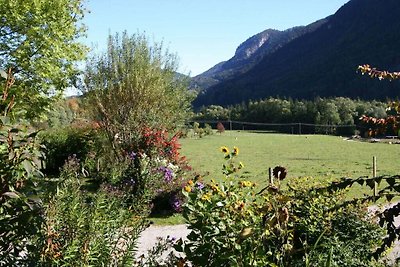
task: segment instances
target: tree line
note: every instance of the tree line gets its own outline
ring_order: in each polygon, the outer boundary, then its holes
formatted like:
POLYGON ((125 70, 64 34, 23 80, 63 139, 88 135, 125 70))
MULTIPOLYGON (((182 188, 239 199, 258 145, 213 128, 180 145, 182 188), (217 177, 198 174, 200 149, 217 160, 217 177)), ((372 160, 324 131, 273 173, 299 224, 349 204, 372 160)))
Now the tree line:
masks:
MULTIPOLYGON (((364 115, 379 118, 387 118, 386 109, 388 103, 377 101, 355 100, 343 97, 329 98, 316 98, 313 100, 299 100, 280 98, 273 98, 271 97, 266 99, 251 101, 244 103, 226 107, 214 105, 202 107, 198 112, 194 114, 193 120, 228 121, 239 121, 255 123, 302 123, 322 125, 328 125, 355 126, 359 125, 360 117, 364 115)), ((355 127, 350 127, 347 134, 353 134, 355 127)))

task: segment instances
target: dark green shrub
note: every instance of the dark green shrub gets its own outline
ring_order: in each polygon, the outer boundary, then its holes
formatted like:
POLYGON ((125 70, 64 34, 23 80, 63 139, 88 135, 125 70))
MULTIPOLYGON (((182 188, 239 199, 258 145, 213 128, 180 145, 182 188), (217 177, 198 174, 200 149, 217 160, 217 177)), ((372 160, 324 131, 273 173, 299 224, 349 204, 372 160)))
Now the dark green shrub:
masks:
POLYGON ((55 176, 59 175, 61 169, 69 157, 73 156, 82 161, 89 157, 93 157, 100 145, 99 143, 99 133, 95 130, 91 128, 82 128, 66 127, 64 128, 50 129, 40 134, 41 143, 45 146, 46 152, 45 168, 43 171, 45 174, 55 176))

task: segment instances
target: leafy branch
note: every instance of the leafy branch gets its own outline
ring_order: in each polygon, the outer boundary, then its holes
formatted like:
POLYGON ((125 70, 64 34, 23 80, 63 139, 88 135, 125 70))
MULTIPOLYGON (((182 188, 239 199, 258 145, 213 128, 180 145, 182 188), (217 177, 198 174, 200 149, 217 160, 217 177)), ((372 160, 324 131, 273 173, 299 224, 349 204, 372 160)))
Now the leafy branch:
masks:
MULTIPOLYGON (((350 204, 351 203, 360 202, 367 203, 372 201, 375 202, 383 198, 390 202, 395 197, 400 196, 400 175, 395 175, 393 176, 381 176, 369 178, 370 177, 360 177, 355 179, 344 177, 340 181, 331 183, 328 187, 318 189, 322 191, 326 190, 330 193, 352 187, 354 184, 358 184, 362 186, 367 186, 372 190, 384 182, 386 182, 387 185, 377 192, 376 196, 370 196, 366 195, 360 198, 356 198, 350 201, 345 202, 341 206, 350 204)), ((400 235, 400 227, 395 227, 395 220, 400 214, 400 202, 393 206, 388 206, 382 211, 377 214, 379 218, 379 225, 385 228, 387 235, 383 240, 382 244, 373 255, 377 259, 384 252, 393 245, 396 239, 399 239, 400 235)))
POLYGON ((360 71, 362 75, 366 74, 370 76, 372 78, 378 78, 379 80, 386 79, 390 80, 391 81, 396 80, 400 78, 400 72, 392 72, 379 70, 370 66, 371 65, 366 64, 365 65, 361 65, 358 67, 358 71, 360 71))

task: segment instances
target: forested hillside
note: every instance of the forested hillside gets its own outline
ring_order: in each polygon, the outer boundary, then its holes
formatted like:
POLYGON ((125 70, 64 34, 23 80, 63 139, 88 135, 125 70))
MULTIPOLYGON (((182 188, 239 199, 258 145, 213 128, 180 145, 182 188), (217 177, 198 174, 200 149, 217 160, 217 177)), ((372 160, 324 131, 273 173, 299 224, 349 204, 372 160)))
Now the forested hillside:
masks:
POLYGON ((399 95, 398 90, 399 86, 398 82, 390 82, 375 80, 371 80, 356 73, 357 66, 361 64, 372 64, 376 67, 391 70, 398 69, 400 61, 399 52, 400 39, 399 26, 400 2, 396 0, 351 0, 333 15, 327 18, 327 22, 313 32, 305 34, 295 39, 274 52, 264 57, 260 63, 254 66, 251 70, 228 81, 222 82, 202 92, 193 103, 196 107, 213 104, 225 105, 238 103, 251 99, 255 100, 270 96, 291 97, 297 99, 312 99, 318 96, 322 97, 343 96, 354 98, 385 100, 387 98, 395 98, 399 95))

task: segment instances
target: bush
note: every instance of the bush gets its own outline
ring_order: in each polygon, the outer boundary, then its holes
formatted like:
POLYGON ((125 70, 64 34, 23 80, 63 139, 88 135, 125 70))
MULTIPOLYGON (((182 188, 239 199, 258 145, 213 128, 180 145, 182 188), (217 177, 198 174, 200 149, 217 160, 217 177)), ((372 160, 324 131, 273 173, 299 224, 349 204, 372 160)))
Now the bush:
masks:
POLYGON ((224 125, 220 122, 218 122, 217 125, 217 129, 218 133, 222 134, 225 130, 225 129, 224 125))
POLYGON ((55 176, 59 175, 62 168, 69 157, 73 156, 83 161, 89 157, 93 157, 100 146, 101 148, 99 133, 92 128, 78 128, 69 126, 64 128, 50 129, 44 132, 40 133, 40 137, 41 143, 45 146, 46 152, 45 169, 43 170, 45 174, 55 176))

